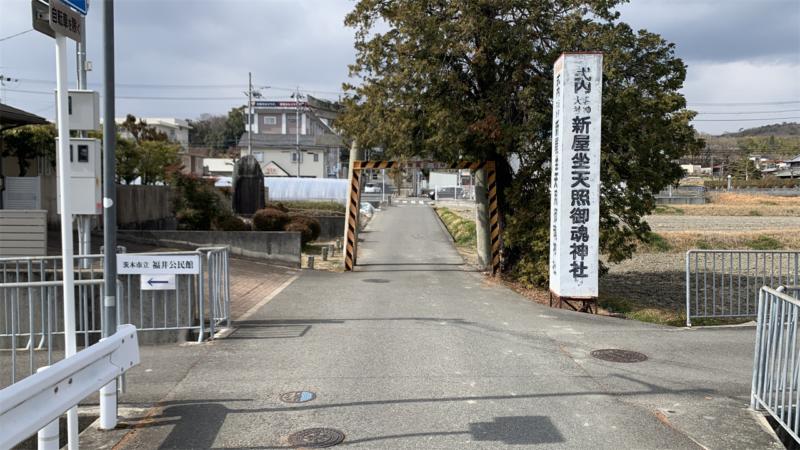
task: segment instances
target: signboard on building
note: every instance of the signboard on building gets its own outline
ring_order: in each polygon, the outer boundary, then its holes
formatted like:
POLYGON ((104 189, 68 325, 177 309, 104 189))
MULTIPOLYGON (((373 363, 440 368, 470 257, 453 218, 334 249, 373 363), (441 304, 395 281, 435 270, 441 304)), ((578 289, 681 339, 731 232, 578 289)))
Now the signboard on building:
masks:
MULTIPOLYGON (((293 101, 252 101, 250 106, 257 107, 262 107, 264 108, 269 107, 292 108, 297 107, 297 103, 293 101)), ((300 102, 298 106, 303 107, 309 106, 307 102, 300 102)))
POLYGON ((156 254, 149 255, 117 254, 117 270, 118 274, 131 274, 152 276, 165 275, 190 274, 200 274, 200 262, 199 255, 195 254, 162 255, 156 254))
POLYGON ((448 163, 440 162, 406 162, 399 164, 399 168, 404 169, 446 169, 450 166, 448 163))
POLYGON ((600 176, 600 146, 602 83, 602 53, 565 53, 554 63, 554 84, 551 174, 550 291, 560 297, 592 298, 598 296, 598 267, 600 176))

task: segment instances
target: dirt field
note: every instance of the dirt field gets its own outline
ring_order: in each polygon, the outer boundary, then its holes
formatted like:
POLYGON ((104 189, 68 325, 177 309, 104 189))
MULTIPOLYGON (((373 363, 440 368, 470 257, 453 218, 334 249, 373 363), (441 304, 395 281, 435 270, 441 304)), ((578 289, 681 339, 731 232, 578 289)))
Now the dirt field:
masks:
POLYGON ((673 215, 654 215, 645 217, 651 228, 655 233, 677 231, 733 231, 737 232, 800 228, 800 217, 737 216, 695 216, 673 215))
MULTIPOLYGON (((609 264, 610 271, 607 276, 600 278, 599 285, 601 290, 653 307, 669 309, 673 311, 681 311, 685 309, 686 296, 685 298, 686 257, 683 253, 640 253, 619 264, 609 264)), ((607 263, 607 259, 601 255, 602 260, 607 263)))

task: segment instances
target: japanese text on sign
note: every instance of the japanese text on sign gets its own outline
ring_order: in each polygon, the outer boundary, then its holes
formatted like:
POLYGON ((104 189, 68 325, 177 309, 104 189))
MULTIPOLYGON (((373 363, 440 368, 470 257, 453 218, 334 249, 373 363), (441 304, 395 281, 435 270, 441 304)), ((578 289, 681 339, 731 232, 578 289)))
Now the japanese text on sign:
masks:
POLYGON ((560 296, 577 297, 597 297, 600 167, 600 135, 602 76, 602 54, 596 53, 566 54, 559 58, 554 67, 553 131, 552 140, 550 281, 551 291, 560 296))
POLYGON ((131 255, 119 254, 117 257, 117 272, 120 274, 196 274, 200 273, 200 263, 198 255, 161 255, 155 254, 151 255, 131 255))

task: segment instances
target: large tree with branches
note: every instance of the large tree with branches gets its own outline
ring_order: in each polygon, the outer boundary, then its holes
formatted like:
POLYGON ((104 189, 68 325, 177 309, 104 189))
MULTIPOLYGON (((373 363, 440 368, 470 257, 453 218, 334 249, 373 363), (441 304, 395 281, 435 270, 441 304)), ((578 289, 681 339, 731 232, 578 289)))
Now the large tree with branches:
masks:
POLYGON ((611 261, 620 261, 632 255, 637 241, 647 239, 649 228, 640 218, 654 209, 652 193, 678 181, 683 172, 675 160, 700 146, 689 123, 695 113, 685 109, 685 99, 679 92, 686 74, 686 65, 674 56, 673 45, 646 31, 634 32, 612 9, 620 0, 360 0, 344 22, 356 30, 356 63, 350 66, 350 76, 359 81, 345 85, 348 111, 338 122, 346 134, 364 147, 384 147, 390 156, 400 158, 418 156, 452 162, 464 160, 497 162, 499 225, 503 233, 502 270, 511 271, 526 282, 542 284, 546 281, 549 240, 549 199, 552 105, 552 65, 563 51, 604 51, 601 187, 601 252, 607 253, 611 261))

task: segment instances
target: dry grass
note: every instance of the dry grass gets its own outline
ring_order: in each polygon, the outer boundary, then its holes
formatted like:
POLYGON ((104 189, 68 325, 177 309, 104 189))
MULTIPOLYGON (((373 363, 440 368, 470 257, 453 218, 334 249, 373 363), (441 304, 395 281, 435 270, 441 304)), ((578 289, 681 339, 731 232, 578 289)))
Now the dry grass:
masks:
POLYGON ((764 204, 743 204, 739 205, 733 204, 717 204, 713 203, 704 205, 681 205, 676 208, 684 211, 683 215, 700 216, 749 216, 753 215, 770 216, 783 216, 796 217, 800 216, 800 205, 793 205, 779 206, 764 204))
POLYGON ((737 194, 735 193, 713 193, 709 195, 709 200, 716 205, 764 205, 793 206, 800 207, 800 197, 784 197, 764 195, 737 194))
POLYGON ((685 252, 692 249, 741 250, 800 249, 800 230, 796 229, 782 230, 768 230, 749 232, 680 231, 658 233, 659 238, 655 239, 654 245, 643 245, 640 251, 649 252, 667 251, 672 252, 685 252))

